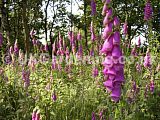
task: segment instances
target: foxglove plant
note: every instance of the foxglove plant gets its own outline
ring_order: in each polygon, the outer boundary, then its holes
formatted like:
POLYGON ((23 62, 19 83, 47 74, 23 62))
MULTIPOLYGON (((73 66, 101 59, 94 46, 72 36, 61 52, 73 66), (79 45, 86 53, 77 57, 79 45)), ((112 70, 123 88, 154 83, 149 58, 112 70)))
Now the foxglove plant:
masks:
MULTIPOLYGON (((110 8, 106 11, 106 15, 104 19, 109 19, 109 21, 104 24, 105 26, 103 34, 103 38, 105 41, 101 50, 101 54, 102 53, 106 55, 105 59, 106 60, 102 63, 104 67, 103 74, 104 72, 105 82, 103 83, 109 93, 110 91, 111 93, 110 95, 113 101, 118 102, 120 98, 121 94, 121 85, 124 81, 124 66, 119 60, 119 59, 122 55, 122 52, 120 46, 120 37, 119 28, 120 22, 117 16, 113 16, 112 8, 110 8), (115 29, 112 28, 114 27, 115 29)), ((109 6, 110 2, 111 1, 107 0, 108 4, 104 3, 109 6)))
POLYGON ((154 91, 154 87, 155 89, 154 83, 153 79, 152 81, 151 79, 150 86, 150 91, 153 95, 154 91))
POLYGON ((91 10, 92 10, 91 14, 92 16, 96 14, 96 4, 95 0, 91 0, 91 10))
POLYGON ((145 7, 144 14, 144 20, 147 21, 151 20, 152 18, 153 10, 151 5, 150 0, 147 0, 145 7))
POLYGON ((56 101, 57 100, 57 96, 56 96, 55 92, 53 92, 51 97, 53 101, 56 101))
POLYGON ((23 68, 22 74, 22 78, 24 81, 24 87, 27 88, 29 87, 30 83, 30 77, 29 79, 30 75, 30 71, 28 70, 29 71, 25 71, 23 68))

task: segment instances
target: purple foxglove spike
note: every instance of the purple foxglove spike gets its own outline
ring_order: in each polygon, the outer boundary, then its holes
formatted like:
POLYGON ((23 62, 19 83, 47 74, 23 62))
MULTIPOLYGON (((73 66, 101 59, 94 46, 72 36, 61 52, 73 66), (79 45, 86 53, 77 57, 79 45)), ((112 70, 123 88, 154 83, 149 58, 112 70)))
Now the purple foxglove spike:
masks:
POLYGON ((142 46, 141 45, 141 38, 139 36, 138 43, 138 47, 142 46))
POLYGON ((128 33, 128 25, 126 21, 123 26, 123 31, 124 35, 127 35, 128 33))
POLYGON ((2 46, 3 40, 3 36, 1 32, 0 34, 0 47, 2 46))
POLYGON ((103 35, 103 39, 107 39, 109 36, 110 34, 111 36, 113 24, 111 21, 110 24, 109 22, 105 28, 104 27, 103 35))
POLYGON ((105 40, 105 41, 102 48, 100 52, 103 53, 109 52, 112 51, 113 47, 113 35, 112 35, 107 39, 109 40, 105 40))
POLYGON ((77 40, 81 40, 82 38, 80 30, 77 35, 77 40))
POLYGON ((17 41, 16 39, 14 46, 14 53, 17 54, 19 53, 19 50, 17 41))
POLYGON ((107 11, 108 11, 109 8, 108 7, 106 4, 104 4, 102 12, 102 15, 105 16, 107 11))
POLYGON ((92 16, 96 14, 96 4, 95 0, 91 0, 91 10, 92 10, 91 14, 92 16))
POLYGON ((120 46, 114 46, 113 51, 112 49, 112 54, 113 58, 119 58, 122 54, 122 50, 121 52, 120 46))
POLYGON ((151 5, 150 0, 147 0, 147 2, 145 6, 144 15, 144 20, 148 21, 148 20, 152 19, 153 10, 151 5))
POLYGON ((119 31, 117 31, 114 33, 113 40, 113 45, 120 45, 120 38, 121 40, 120 35, 119 31))
POLYGON ((57 97, 55 93, 56 92, 52 93, 52 100, 55 101, 57 100, 57 97))
POLYGON ((155 88, 153 79, 150 83, 150 90, 153 95, 154 92, 154 88, 155 88))
POLYGON ((32 120, 35 120, 36 118, 36 111, 33 111, 32 116, 32 120))
POLYGON ((120 24, 120 21, 118 17, 116 15, 114 18, 114 22, 113 22, 115 27, 118 28, 119 28, 120 24))
POLYGON ((112 90, 111 97, 113 101, 118 102, 120 100, 121 92, 121 87, 117 87, 112 90))
POLYGON ((96 120, 95 114, 96 113, 92 112, 92 120, 96 120))
POLYGON ((92 73, 93 77, 97 77, 98 75, 98 70, 95 66, 92 71, 92 73))

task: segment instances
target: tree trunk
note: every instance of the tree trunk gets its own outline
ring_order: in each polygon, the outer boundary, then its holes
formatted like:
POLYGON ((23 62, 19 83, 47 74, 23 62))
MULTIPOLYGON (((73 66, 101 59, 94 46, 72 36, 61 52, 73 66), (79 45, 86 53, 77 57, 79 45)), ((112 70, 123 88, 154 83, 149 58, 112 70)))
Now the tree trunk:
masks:
POLYGON ((28 55, 30 47, 29 46, 29 33, 28 20, 26 13, 27 5, 27 0, 23 0, 22 3, 22 16, 24 31, 25 45, 26 52, 28 55))
POLYGON ((47 43, 47 20, 48 12, 47 11, 50 0, 48 0, 46 6, 45 11, 44 9, 45 13, 45 39, 47 43))

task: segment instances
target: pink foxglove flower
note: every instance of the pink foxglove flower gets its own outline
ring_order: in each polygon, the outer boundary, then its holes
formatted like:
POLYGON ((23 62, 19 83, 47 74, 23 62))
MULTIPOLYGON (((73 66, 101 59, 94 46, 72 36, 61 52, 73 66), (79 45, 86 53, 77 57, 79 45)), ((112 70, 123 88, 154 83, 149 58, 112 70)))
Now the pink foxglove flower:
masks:
POLYGON ((154 88, 155 88, 153 79, 150 83, 150 90, 153 95, 154 92, 154 88))
POLYGON ((57 100, 57 97, 55 92, 53 92, 52 95, 52 100, 55 101, 57 100))
POLYGON ((144 15, 144 20, 148 21, 148 20, 152 19, 153 10, 151 5, 150 0, 147 0, 147 2, 145 6, 144 15))
MULTIPOLYGON (((110 95, 112 100, 116 102, 117 102, 120 100, 121 94, 121 84, 125 82, 124 77, 124 65, 119 61, 117 60, 122 56, 122 52, 120 46, 120 35, 119 28, 120 22, 118 17, 117 16, 113 16, 113 12, 111 7, 107 12, 105 17, 103 23, 105 26, 105 28, 103 34, 103 38, 105 41, 101 50, 100 51, 100 52, 105 54, 106 56, 105 60, 102 64, 104 67, 103 73, 105 77, 105 81, 103 82, 104 86, 109 93, 111 93, 110 95), (115 28, 117 29, 113 29, 113 25, 115 28)), ((110 0, 106 0, 105 4, 109 5, 111 1, 110 0)))
POLYGON ((91 11, 92 9, 91 15, 95 15, 96 13, 96 4, 95 0, 91 0, 91 11))

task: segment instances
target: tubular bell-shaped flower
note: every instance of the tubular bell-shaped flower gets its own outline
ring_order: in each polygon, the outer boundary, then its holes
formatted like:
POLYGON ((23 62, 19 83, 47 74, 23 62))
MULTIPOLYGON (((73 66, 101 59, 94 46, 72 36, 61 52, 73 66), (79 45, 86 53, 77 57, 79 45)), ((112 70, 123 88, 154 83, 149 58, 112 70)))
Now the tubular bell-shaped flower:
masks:
MULTIPOLYGON (((106 9, 105 7, 109 5, 111 1, 110 0, 106 0, 102 13, 106 15, 103 21, 104 26, 105 26, 103 34, 103 39, 105 40, 102 48, 100 51, 100 52, 105 54, 106 56, 105 60, 102 64, 104 67, 103 73, 105 76, 105 82, 103 82, 104 86, 108 92, 110 92, 111 99, 116 102, 118 102, 120 98, 121 94, 121 84, 125 82, 124 77, 124 66, 119 60, 122 55, 122 52, 120 46, 120 34, 119 30, 120 22, 118 17, 116 16, 114 16, 112 8, 106 9), (114 25, 114 30, 113 28, 114 25), (104 13, 105 12, 107 13, 104 13)), ((126 30, 125 31, 127 34, 126 30)), ((127 29, 126 27, 125 29, 127 29)))

